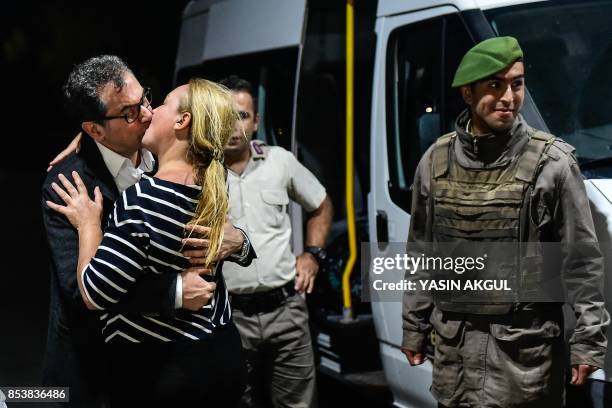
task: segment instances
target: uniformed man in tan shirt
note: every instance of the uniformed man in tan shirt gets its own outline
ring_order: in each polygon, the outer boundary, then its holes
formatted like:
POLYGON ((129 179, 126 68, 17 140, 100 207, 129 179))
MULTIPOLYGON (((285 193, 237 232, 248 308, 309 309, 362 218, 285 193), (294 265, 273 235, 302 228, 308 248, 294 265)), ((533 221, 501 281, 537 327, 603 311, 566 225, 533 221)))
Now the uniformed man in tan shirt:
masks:
POLYGON ((233 310, 233 319, 240 332, 247 359, 249 378, 243 401, 246 406, 309 407, 316 405, 314 358, 308 324, 308 315, 303 292, 311 293, 320 262, 325 256, 324 246, 332 218, 332 204, 324 188, 312 173, 299 162, 292 153, 280 147, 270 147, 259 141, 252 141, 252 135, 257 129, 258 121, 252 88, 248 82, 232 75, 220 82, 232 90, 241 119, 224 152, 228 173, 231 223, 246 232, 258 257, 250 266, 244 268, 226 264, 223 269, 233 310), (291 223, 286 210, 290 199, 300 204, 308 214, 305 251, 296 258, 291 249, 291 223))

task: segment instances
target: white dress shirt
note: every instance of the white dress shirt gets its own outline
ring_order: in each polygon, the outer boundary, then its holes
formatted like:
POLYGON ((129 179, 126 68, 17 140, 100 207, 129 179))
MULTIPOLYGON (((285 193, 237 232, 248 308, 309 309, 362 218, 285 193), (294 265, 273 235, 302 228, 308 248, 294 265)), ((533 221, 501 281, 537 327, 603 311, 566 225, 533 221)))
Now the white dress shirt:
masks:
POLYGON ((96 142, 105 163, 115 182, 120 194, 126 189, 132 185, 138 182, 144 173, 149 172, 153 170, 155 161, 152 154, 147 149, 140 149, 140 155, 141 159, 138 167, 135 167, 131 160, 123 156, 96 142))

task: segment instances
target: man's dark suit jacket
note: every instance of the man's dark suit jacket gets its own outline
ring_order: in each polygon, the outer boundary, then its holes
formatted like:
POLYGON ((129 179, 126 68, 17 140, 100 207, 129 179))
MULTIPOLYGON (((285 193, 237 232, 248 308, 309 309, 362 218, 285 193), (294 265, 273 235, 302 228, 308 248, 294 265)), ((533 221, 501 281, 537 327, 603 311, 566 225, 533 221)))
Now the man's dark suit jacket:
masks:
MULTIPOLYGON (((104 198, 104 212, 102 225, 104 226, 118 196, 117 188, 94 141, 88 135, 82 139, 80 152, 65 159, 48 174, 42 188, 43 219, 47 234, 52 259, 49 320, 46 359, 43 374, 43 384, 49 386, 70 386, 70 407, 99 407, 103 399, 104 379, 103 340, 100 334, 99 319, 100 313, 91 311, 86 308, 77 286, 76 275, 78 256, 78 235, 65 216, 46 207, 46 200, 64 204, 51 187, 53 181, 61 185, 57 176, 61 173, 72 181, 71 171, 77 171, 87 187, 91 198, 95 186, 99 186, 104 198)), ((163 315, 172 315, 174 308, 177 274, 154 275, 150 274, 136 284, 115 308, 127 312, 158 312, 163 315)))

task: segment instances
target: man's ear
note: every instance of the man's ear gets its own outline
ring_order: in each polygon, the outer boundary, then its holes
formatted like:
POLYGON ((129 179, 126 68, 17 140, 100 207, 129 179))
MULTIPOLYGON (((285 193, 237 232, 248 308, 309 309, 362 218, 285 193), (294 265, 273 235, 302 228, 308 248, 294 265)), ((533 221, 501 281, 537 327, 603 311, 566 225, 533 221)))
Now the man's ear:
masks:
POLYGON ((187 129, 189 128, 191 124, 191 120, 192 116, 190 112, 181 112, 178 117, 174 127, 175 130, 182 130, 187 129))
POLYGON ((460 91, 463 99, 466 104, 471 106, 473 98, 472 95, 472 90, 471 85, 465 85, 460 87, 460 91))
POLYGON ((84 132, 88 134, 97 142, 101 143, 105 138, 105 133, 104 129, 100 124, 90 121, 86 122, 82 122, 81 127, 84 132))
POLYGON ((254 122, 254 131, 255 133, 258 129, 259 121, 259 114, 257 113, 255 113, 254 119, 253 124, 254 122))

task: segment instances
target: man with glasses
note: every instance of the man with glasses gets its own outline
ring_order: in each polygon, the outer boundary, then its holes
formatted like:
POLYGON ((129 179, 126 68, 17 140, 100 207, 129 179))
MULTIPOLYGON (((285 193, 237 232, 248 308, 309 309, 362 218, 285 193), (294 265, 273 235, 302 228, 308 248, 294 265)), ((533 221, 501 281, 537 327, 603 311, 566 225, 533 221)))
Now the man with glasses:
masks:
MULTIPOLYGON (((57 163, 48 174, 42 189, 43 216, 52 258, 50 305, 47 352, 43 378, 43 385, 70 387, 70 407, 100 407, 105 405, 102 345, 98 315, 88 310, 82 300, 76 283, 76 273, 78 254, 78 235, 64 216, 47 207, 45 201, 61 202, 52 188, 52 183, 57 182, 59 174, 70 175, 76 170, 93 196, 94 186, 99 186, 104 198, 104 219, 108 217, 123 190, 138 181, 143 174, 154 170, 155 162, 151 153, 141 148, 141 141, 153 115, 150 89, 142 87, 127 65, 119 57, 104 55, 91 58, 73 69, 64 88, 69 107, 86 135, 80 141, 80 151, 57 163)), ((201 276, 209 271, 195 265, 179 274, 146 274, 127 298, 115 306, 117 310, 123 312, 149 312, 153 315, 172 315, 177 308, 196 310, 206 305, 215 289, 214 283, 209 283, 201 276)), ((247 266, 254 255, 244 233, 227 223, 222 248, 224 255, 237 253, 229 259, 247 266)))

